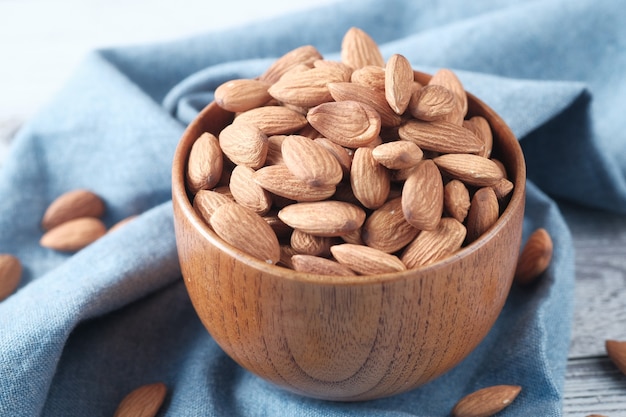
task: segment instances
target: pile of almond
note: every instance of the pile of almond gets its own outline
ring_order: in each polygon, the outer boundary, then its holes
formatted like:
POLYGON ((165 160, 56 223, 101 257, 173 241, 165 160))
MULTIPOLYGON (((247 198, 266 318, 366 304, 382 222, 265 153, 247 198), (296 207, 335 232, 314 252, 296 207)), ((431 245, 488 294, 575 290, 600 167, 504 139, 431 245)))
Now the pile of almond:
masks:
POLYGON ((286 53, 256 79, 233 79, 216 88, 215 103, 234 114, 233 122, 216 135, 206 132, 193 145, 188 159, 187 184, 196 210, 223 240, 261 260, 302 271, 329 275, 378 274, 416 268, 436 262, 475 240, 497 221, 513 188, 503 164, 491 157, 493 138, 489 122, 481 116, 467 117, 468 99, 459 78, 449 69, 439 69, 425 86, 416 81, 411 64, 403 55, 395 54, 385 62, 376 43, 363 31, 353 27, 343 37, 340 62, 326 60, 313 46, 304 46, 286 53))

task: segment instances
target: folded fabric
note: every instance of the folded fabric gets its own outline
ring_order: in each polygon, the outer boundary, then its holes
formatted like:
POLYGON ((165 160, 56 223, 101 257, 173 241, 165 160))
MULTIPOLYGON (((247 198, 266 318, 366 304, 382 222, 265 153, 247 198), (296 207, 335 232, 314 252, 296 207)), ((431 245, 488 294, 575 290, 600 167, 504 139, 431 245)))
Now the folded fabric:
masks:
POLYGON ((561 416, 562 394, 569 339, 574 279, 572 241, 555 200, 565 199, 604 210, 626 213, 626 121, 620 113, 625 106, 626 10, 613 0, 480 1, 442 0, 435 2, 351 0, 243 27, 160 44, 102 50, 88 55, 64 88, 20 131, 0 172, 0 253, 16 254, 25 265, 20 289, 0 304, 0 416, 110 416, 126 393, 141 385, 162 380, 169 388, 160 416, 446 416, 462 395, 492 384, 521 384, 522 392, 501 416, 561 416), (195 316, 180 276, 173 231, 170 193, 172 154, 186 124, 213 98, 212 91, 227 79, 258 76, 277 56, 306 43, 316 46, 325 57, 336 60, 343 35, 351 26, 361 27, 377 41, 386 57, 401 52, 416 68, 431 72, 444 66, 456 70, 465 86, 499 113, 522 141, 529 175, 524 235, 544 226, 554 239, 555 251, 551 265, 538 284, 528 288, 514 287, 495 326, 480 346, 457 367, 423 387, 389 398, 357 403, 336 403, 301 397, 276 388, 239 367, 221 351, 195 316), (87 187, 103 197, 107 206, 104 219, 108 226, 132 214, 140 217, 75 254, 56 252, 39 246, 41 216, 48 204, 62 192, 87 187))

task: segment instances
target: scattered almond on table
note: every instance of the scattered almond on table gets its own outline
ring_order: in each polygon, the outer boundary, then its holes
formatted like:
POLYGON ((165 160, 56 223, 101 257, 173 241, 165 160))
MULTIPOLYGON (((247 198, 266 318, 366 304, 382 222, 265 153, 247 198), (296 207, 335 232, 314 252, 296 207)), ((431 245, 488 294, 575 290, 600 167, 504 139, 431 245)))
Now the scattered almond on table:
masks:
POLYGON ((519 256, 514 278, 515 282, 522 285, 528 285, 535 281, 548 267, 552 258, 553 250, 553 242, 548 232, 544 228, 539 228, 530 235, 519 256))
POLYGON ((612 340, 610 339, 605 341, 605 347, 607 354, 613 363, 622 373, 626 375, 626 341, 612 340))
POLYGON ((496 385, 480 389, 467 395, 458 401, 454 407, 451 413, 453 417, 488 417, 494 415, 508 406, 512 403, 521 391, 521 387, 516 385, 496 385))
POLYGON ((161 407, 167 393, 167 386, 160 382, 141 386, 128 393, 120 403, 114 413, 114 417, 155 417, 161 407))
MULTIPOLYGON (((52 201, 45 211, 40 225, 44 231, 39 243, 44 247, 63 252, 74 252, 84 248, 109 232, 117 230, 135 218, 136 216, 132 215, 119 221, 108 229, 102 220, 106 207, 102 198, 91 190, 83 189, 74 189, 61 194, 52 201)), ((211 174, 203 170, 203 174, 191 173, 188 179, 188 187, 202 188, 195 183, 193 178, 207 176, 211 174)), ((197 149, 204 149, 204 140, 199 142, 197 149)), ((205 179, 202 185, 217 183, 216 179, 212 183, 205 179)), ((203 156, 210 155, 210 152, 203 152, 203 156)), ((221 160, 221 150, 218 158, 221 160)))
POLYGON ((0 254, 0 301, 4 300, 12 294, 18 286, 21 279, 22 271, 22 265, 20 261, 16 256, 9 254, 0 254))
POLYGON ((352 28, 344 34, 339 62, 325 59, 313 46, 298 47, 279 58, 259 78, 229 80, 215 90, 215 103, 233 114, 233 121, 220 132, 202 134, 193 146, 188 161, 186 179, 195 210, 222 239, 263 261, 301 270, 345 275, 346 268, 358 275, 377 274, 424 266, 445 258, 479 238, 493 226, 506 207, 513 188, 503 163, 493 157, 493 134, 486 118, 468 114, 467 94, 455 72, 445 68, 436 72, 425 86, 419 83, 408 59, 394 53, 386 62, 373 38, 359 28, 352 28), (245 220, 234 218, 220 206, 234 202, 245 209, 245 220), (261 228, 261 221, 271 226, 261 228))

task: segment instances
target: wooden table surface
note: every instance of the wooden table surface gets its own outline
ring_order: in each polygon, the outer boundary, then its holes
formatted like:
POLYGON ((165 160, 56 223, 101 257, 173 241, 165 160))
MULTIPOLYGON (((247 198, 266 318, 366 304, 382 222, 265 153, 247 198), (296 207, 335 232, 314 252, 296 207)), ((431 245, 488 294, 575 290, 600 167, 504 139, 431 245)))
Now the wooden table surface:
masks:
MULTIPOLYGON (((301 2, 282 0, 224 2, 217 8, 213 5, 203 13, 188 13, 189 10, 207 9, 207 2, 198 0, 182 0, 174 4, 163 0, 139 0, 131 3, 120 0, 61 0, 54 2, 39 0, 0 0, 0 58, 12 65, 0 65, 0 167, 5 156, 11 139, 23 121, 27 120, 63 83, 86 52, 97 47, 160 40, 190 35, 211 28, 216 30, 255 19, 272 16, 334 0, 309 0, 301 2), (146 7, 159 11, 146 20, 144 12, 146 7), (144 18, 141 25, 136 24, 138 18, 144 18)), ((626 379, 607 358, 604 346, 605 339, 626 339, 626 216, 599 214, 591 210, 563 203, 561 207, 573 235, 576 257, 575 311, 565 386, 564 417, 584 417, 590 414, 602 414, 608 417, 626 417, 626 379)))

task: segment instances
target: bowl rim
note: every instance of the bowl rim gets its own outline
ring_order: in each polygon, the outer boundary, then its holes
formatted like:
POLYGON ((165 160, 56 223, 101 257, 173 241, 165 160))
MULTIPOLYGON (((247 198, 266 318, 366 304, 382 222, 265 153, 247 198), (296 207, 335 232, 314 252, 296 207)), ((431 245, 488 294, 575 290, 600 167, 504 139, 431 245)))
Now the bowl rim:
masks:
MULTIPOLYGON (((445 268, 463 258, 479 250, 501 231, 516 213, 525 203, 526 167, 522 149, 517 138, 501 117, 483 101, 467 91, 469 106, 468 114, 476 113, 477 108, 492 123, 497 123, 499 131, 504 132, 511 142, 510 147, 517 165, 510 175, 513 179, 514 187, 507 206, 494 224, 476 240, 442 260, 417 268, 403 271, 380 274, 345 276, 322 275, 298 271, 278 265, 270 264, 249 255, 219 238, 193 208, 187 193, 185 177, 189 151, 196 138, 190 134, 198 128, 201 120, 216 107, 221 110, 214 101, 205 106, 184 131, 175 149, 172 168, 172 196, 174 204, 178 204, 181 213, 201 236, 211 244, 228 255, 260 272, 286 279, 314 284, 335 285, 380 284, 409 278, 415 279, 445 268)), ((417 77, 430 77, 430 75, 415 71, 417 77)))

